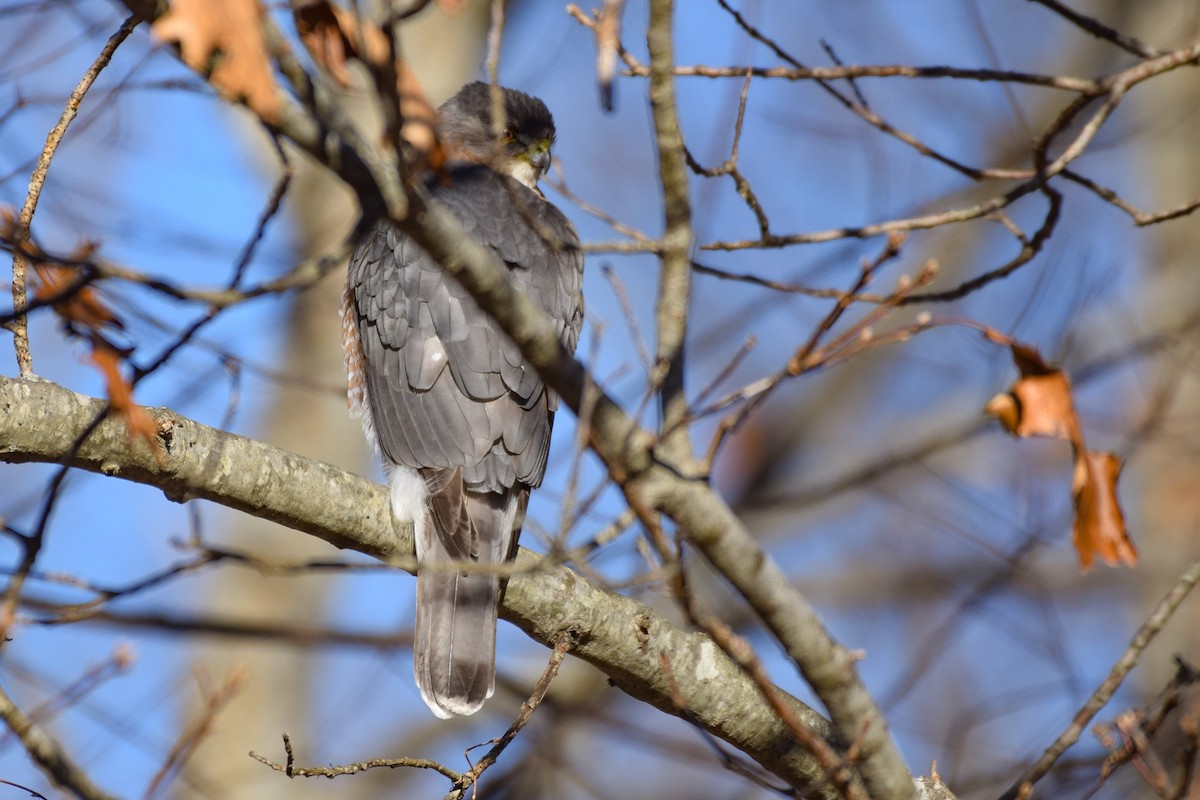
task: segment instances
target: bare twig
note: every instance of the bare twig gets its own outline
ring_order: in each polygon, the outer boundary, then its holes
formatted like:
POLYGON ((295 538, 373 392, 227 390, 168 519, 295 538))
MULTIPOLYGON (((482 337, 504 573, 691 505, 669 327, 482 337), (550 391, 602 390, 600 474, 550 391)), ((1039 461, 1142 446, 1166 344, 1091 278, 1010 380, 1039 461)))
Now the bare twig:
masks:
POLYGON ((1001 266, 970 279, 951 289, 911 294, 902 300, 900 305, 907 305, 926 302, 946 302, 960 299, 976 291, 993 282, 1007 277, 1032 260, 1039 254, 1055 230, 1060 217, 1062 202, 1062 194, 1048 185, 1044 185, 1041 192, 1047 197, 1048 205, 1043 223, 1030 239, 1026 239, 1022 236, 1018 237, 1022 244, 1021 250, 1016 256, 1001 266))
POLYGON ((197 675, 202 695, 202 707, 195 719, 190 722, 180 734, 162 765, 151 780, 143 796, 143 800, 152 800, 160 795, 207 735, 211 733, 213 724, 217 716, 232 700, 245 684, 250 674, 245 668, 235 666, 229 673, 222 684, 214 689, 208 689, 201 675, 197 675))
POLYGON ((620 41, 620 32, 621 18, 627 0, 604 0, 604 6, 596 13, 596 23, 594 28, 597 50, 597 61, 596 68, 598 85, 603 109, 609 112, 614 111, 614 103, 616 71, 616 63, 620 41))
MULTIPOLYGON (((55 717, 64 710, 78 703, 85 697, 110 679, 122 673, 132 665, 134 658, 133 650, 126 643, 118 643, 114 648, 111 656, 103 662, 90 666, 74 681, 28 712, 28 718, 35 724, 44 724, 55 717)), ((7 746, 10 741, 11 731, 0 738, 0 748, 7 746)))
MULTIPOLYGON (((983 169, 969 166, 941 153, 913 136, 893 126, 865 105, 846 95, 826 80, 815 79, 818 86, 846 108, 872 126, 908 145, 924 156, 932 159, 974 180, 981 180, 985 178, 1017 178, 1022 173, 1003 169, 983 169)), ((782 48, 777 42, 749 23, 741 13, 731 7, 726 0, 717 0, 718 4, 727 12, 747 35, 765 45, 780 58, 797 69, 805 66, 782 48)))
POLYGON ((548 665, 537 682, 529 698, 523 702, 515 719, 503 735, 493 741, 493 746, 470 770, 455 781, 454 790, 447 795, 447 800, 464 797, 468 789, 477 784, 483 773, 497 761, 500 756, 531 718, 533 713, 543 700, 551 682, 557 674, 563 660, 572 647, 574 636, 569 632, 564 632, 559 636, 554 645, 548 665))
POLYGON ((1200 208, 1200 198, 1163 211, 1150 213, 1142 211, 1120 197, 1114 190, 1080 174, 1073 170, 1067 169, 1062 172, 1063 177, 1085 187, 1130 216, 1138 227, 1145 227, 1185 216, 1200 208))
POLYGON ((602 273, 609 283, 618 301, 636 351, 641 362, 648 376, 653 373, 654 366, 636 318, 636 313, 624 284, 608 264, 603 264, 601 268, 602 273))
POLYGON ((1184 572, 1135 633, 1128 647, 1113 666, 1109 674, 1077 712, 1068 726, 1033 765, 1022 774, 1002 796, 1000 800, 1016 800, 1025 785, 1032 785, 1045 776, 1063 753, 1076 742, 1089 723, 1108 702, 1129 673, 1136 667, 1145 649, 1166 624, 1200 579, 1200 559, 1196 559, 1184 572))
POLYGON ((57 784, 83 800, 117 800, 114 796, 109 794, 92 782, 91 778, 74 763, 57 741, 30 720, 15 704, 0 683, 0 717, 22 744, 36 765, 57 784))
MULTIPOLYGON (((106 43, 101 52, 72 92, 58 121, 49 133, 29 183, 29 189, 23 206, 17 218, 15 228, 15 240, 20 242, 28 239, 32 221, 53 157, 69 126, 76 116, 82 101, 100 73, 108 64, 114 52, 140 22, 140 18, 136 14, 128 17, 106 43)), ((26 315, 27 301, 27 270, 29 263, 19 251, 14 254, 12 284, 13 318, 3 323, 13 334, 17 363, 22 377, 29 377, 33 372, 31 351, 29 347, 26 315)))
POLYGON ((265 206, 259 217, 255 230, 244 246, 236 261, 232 275, 228 283, 228 289, 237 289, 259 243, 265 234, 267 226, 280 209, 284 197, 290 185, 293 175, 293 168, 286 150, 282 145, 277 136, 271 135, 271 142, 282 169, 265 206))
MULTIPOLYGON (((80 275, 60 292, 27 303, 26 312, 44 308, 70 298, 83 289, 102 279, 121 280, 145 286, 171 298, 198 302, 219 310, 261 297, 306 288, 343 264, 354 247, 354 240, 341 241, 326 252, 300 261, 285 274, 242 289, 231 287, 212 289, 190 288, 108 261, 93 255, 83 260, 67 255, 46 252, 29 241, 19 246, 9 239, 0 238, 3 248, 13 252, 36 253, 40 262, 77 269, 80 275)), ((15 319, 15 314, 3 314, 0 320, 6 323, 15 319)))
POLYGON ((7 785, 18 789, 28 793, 30 797, 36 798, 38 800, 48 800, 44 795, 28 787, 6 780, 0 779, 0 784, 7 785))
MULTIPOLYGON (((791 66, 760 67, 747 65, 724 66, 687 65, 675 67, 675 75, 681 77, 700 77, 714 79, 744 78, 748 73, 756 78, 777 79, 793 81, 821 81, 854 80, 865 78, 949 79, 983 83, 1013 83, 1087 94, 1096 90, 1096 84, 1093 80, 1061 75, 1050 75, 981 68, 959 68, 947 66, 877 65, 840 65, 833 67, 791 66)), ((629 75, 648 77, 649 68, 630 57, 627 62, 629 75)))
POLYGON ((438 772, 453 782, 460 780, 462 775, 434 760, 413 758, 375 759, 328 767, 295 767, 293 749, 289 734, 283 733, 283 740, 287 762, 282 764, 271 760, 253 751, 249 753, 250 757, 277 771, 285 773, 289 778, 304 777, 316 777, 333 778, 379 768, 409 768, 428 769, 438 772))
MULTIPOLYGON (((728 625, 702 608, 694 596, 686 587, 686 581, 678 581, 681 588, 679 599, 685 610, 695 624, 710 635, 713 639, 755 683, 767 701, 792 733, 814 756, 824 771, 829 784, 837 790, 837 796, 852 800, 869 800, 861 781, 855 774, 849 761, 841 755, 833 745, 811 730, 786 707, 779 696, 778 691, 748 641, 734 632, 728 625)), ((810 791, 816 791, 818 787, 797 787, 810 791)), ((660 657, 670 659, 664 651, 660 657)), ((686 712, 686 705, 679 710, 686 712)))
POLYGON ((617 232, 643 243, 651 243, 651 238, 641 231, 624 223, 612 215, 595 206, 568 188, 559 163, 555 158, 553 165, 555 179, 547 179, 543 181, 584 211, 602 221, 617 232))
POLYGON ((1135 38, 1121 33, 1091 17, 1076 12, 1057 0, 1030 0, 1043 6, 1066 19, 1081 29, 1098 38, 1110 42, 1132 54, 1148 59, 1163 55, 1161 51, 1146 45, 1135 38))
POLYGON ((685 147, 684 154, 689 166, 696 174, 706 177, 714 177, 727 174, 733 180, 737 192, 755 217, 759 228, 760 236, 766 238, 771 235, 768 217, 761 203, 746 177, 738 168, 739 153, 751 76, 747 73, 740 93, 737 113, 734 124, 733 139, 730 156, 723 164, 710 168, 706 168, 700 165, 685 147))

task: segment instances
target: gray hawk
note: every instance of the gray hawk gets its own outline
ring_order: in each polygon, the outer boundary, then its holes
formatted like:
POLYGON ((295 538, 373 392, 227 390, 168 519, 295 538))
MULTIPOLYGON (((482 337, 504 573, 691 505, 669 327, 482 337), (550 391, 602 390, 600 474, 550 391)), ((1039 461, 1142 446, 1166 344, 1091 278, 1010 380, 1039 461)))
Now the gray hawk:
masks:
MULTIPOLYGON (((382 454, 396 518, 414 523, 418 570, 413 672, 424 703, 439 717, 474 713, 494 691, 494 647, 501 579, 493 568, 513 557, 529 494, 544 478, 554 413, 559 401, 512 342, 443 268, 401 231, 385 221, 359 246, 351 259, 341 308, 351 411, 361 417, 367 437, 382 454), (479 567, 463 571, 453 566, 464 561, 479 567)), ((573 352, 582 326, 582 254, 574 227, 536 188, 548 166, 555 130, 552 117, 542 100, 512 89, 502 89, 503 124, 493 124, 491 86, 472 82, 438 109, 437 131, 448 160, 446 168, 425 182, 431 199, 454 215, 468 236, 497 255, 507 266, 510 279, 554 322, 564 347, 573 352)))

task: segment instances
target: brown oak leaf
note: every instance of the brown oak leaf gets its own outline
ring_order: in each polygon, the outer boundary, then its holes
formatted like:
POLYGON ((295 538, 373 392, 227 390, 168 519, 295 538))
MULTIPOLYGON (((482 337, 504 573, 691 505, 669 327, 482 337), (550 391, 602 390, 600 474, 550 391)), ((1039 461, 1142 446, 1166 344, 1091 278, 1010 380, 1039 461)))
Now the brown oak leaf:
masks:
POLYGON ((317 63, 325 67, 340 85, 349 86, 351 78, 345 64, 351 59, 358 59, 374 69, 386 66, 389 50, 387 38, 378 27, 368 22, 360 22, 359 18, 348 10, 323 0, 294 7, 293 14, 300 39, 317 63))
POLYGON ((165 462, 165 456, 158 435, 157 425, 144 408, 133 401, 132 386, 122 375, 119 368, 122 356, 119 351, 106 341, 99 337, 93 337, 93 349, 90 357, 105 379, 107 395, 111 412, 114 416, 124 421, 130 439, 140 438, 146 442, 161 465, 165 462))
POLYGON ((153 24, 153 32, 161 41, 178 44, 183 61, 190 67, 208 76, 212 85, 228 98, 245 101, 246 105, 268 123, 278 123, 282 107, 261 29, 261 21, 265 12, 259 0, 173 0, 168 11, 153 24))
MULTIPOLYGON (((119 329, 124 325, 101 300, 93 287, 89 285, 81 285, 71 292, 82 273, 72 268, 60 265, 39 263, 33 266, 38 279, 33 295, 40 301, 51 301, 52 308, 63 320, 73 326, 78 333, 101 330, 106 324, 119 329)), ((85 245, 74 252, 70 258, 74 261, 84 261, 94 249, 94 245, 85 245)))
POLYGON ((380 28, 349 10, 326 0, 318 0, 294 8, 293 13, 298 34, 314 60, 328 70, 331 76, 343 86, 349 85, 351 77, 346 65, 350 59, 359 60, 368 68, 378 83, 395 81, 394 87, 399 103, 400 130, 384 136, 387 141, 394 141, 396 136, 410 145, 418 156, 436 168, 444 161, 435 134, 436 111, 429 102, 415 74, 403 59, 392 61, 391 48, 387 37, 380 28))
POLYGON ((1120 458, 1113 453, 1084 451, 1076 457, 1073 487, 1075 518, 1072 540, 1079 556, 1082 570, 1086 571, 1092 568, 1097 557, 1112 567, 1122 563, 1133 565, 1139 560, 1136 550, 1128 535, 1117 495, 1117 480, 1123 464, 1120 458))
POLYGON ((1079 439, 1079 424, 1073 403, 1069 378, 1063 372, 1052 372, 1047 374, 1023 375, 1005 394, 997 395, 986 405, 986 410, 1001 421, 1009 432, 1021 437, 1037 436, 1064 439, 1075 442, 1079 439))
MULTIPOLYGON (((166 457, 157 434, 157 427, 144 408, 135 404, 132 394, 133 386, 121 376, 119 367, 123 356, 121 350, 105 337, 105 328, 124 328, 123 323, 103 302, 98 292, 90 285, 75 286, 81 274, 78 270, 63 265, 39 263, 33 266, 38 279, 33 295, 41 301, 51 301, 51 306, 67 325, 68 331, 87 340, 91 346, 90 358, 104 377, 111 413, 124 421, 130 438, 140 438, 146 441, 161 464, 166 457)), ((72 254, 71 261, 85 261, 95 248, 95 244, 84 244, 72 254)))
POLYGON ((993 397, 986 407, 986 411, 999 419, 1009 432, 1022 438, 1036 436, 1063 439, 1071 443, 1074 457, 1073 502, 1075 513, 1072 539, 1083 571, 1091 569, 1097 557, 1109 565, 1136 564, 1137 553, 1128 535, 1115 488, 1122 463, 1114 454, 1087 450, 1075 407, 1069 377, 1061 370, 1047 363, 1035 349, 989 329, 984 332, 988 339, 1009 348, 1020 376, 1007 392, 993 397))

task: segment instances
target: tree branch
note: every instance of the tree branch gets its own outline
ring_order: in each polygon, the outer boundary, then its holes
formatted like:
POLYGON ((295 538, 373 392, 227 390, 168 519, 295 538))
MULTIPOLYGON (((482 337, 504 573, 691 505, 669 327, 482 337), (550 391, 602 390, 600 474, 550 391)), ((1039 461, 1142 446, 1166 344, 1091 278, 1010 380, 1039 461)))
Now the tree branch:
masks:
MULTIPOLYGON (((573 632, 578 640, 571 653, 595 665, 627 694, 688 721, 731 744, 795 787, 817 784, 824 775, 762 698, 756 686, 707 636, 679 629, 639 602, 601 589, 563 566, 548 567, 538 555, 522 549, 516 567, 525 569, 510 579, 501 614, 543 645, 552 647, 562 633, 573 632), (671 674, 665 674, 659 656, 671 653, 671 674)), ((168 455, 162 465, 142 443, 131 446, 121 423, 108 419, 78 450, 70 466, 156 487, 172 500, 206 499, 279 523, 341 547, 411 567, 412 527, 394 522, 386 489, 365 479, 246 438, 213 429, 164 409, 150 409, 168 455)), ((101 400, 80 396, 48 381, 0 378, 0 460, 12 463, 36 462, 61 463, 70 455, 73 441, 105 405, 101 400)), ((823 738, 835 736, 826 719, 780 689, 780 693, 792 712, 823 738)))
POLYGON ((85 800, 117 800, 94 784, 86 773, 79 769, 63 750, 61 746, 19 709, 5 691, 0 686, 0 716, 21 742, 25 749, 44 772, 60 787, 85 800))
MULTIPOLYGON (((114 52, 140 22, 135 15, 125 20, 119 28, 107 41, 101 52, 72 92, 58 121, 49 133, 30 180, 27 196, 14 227, 15 240, 19 242, 28 239, 33 218, 53 158, 70 124, 75 118, 84 97, 102 70, 108 65, 114 52)), ((28 259, 18 251, 13 256, 12 281, 13 319, 5 324, 13 334, 16 356, 21 376, 26 377, 33 375, 32 358, 29 346, 26 316, 28 259)))
POLYGON ((650 22, 646 33, 650 62, 649 96, 654 121, 664 208, 664 232, 660 256, 661 272, 656 312, 657 330, 656 359, 651 385, 661 386, 663 443, 677 458, 691 458, 690 440, 687 433, 688 405, 684 387, 685 347, 691 286, 691 251, 693 243, 689 179, 674 87, 673 0, 653 0, 650 5, 650 22))

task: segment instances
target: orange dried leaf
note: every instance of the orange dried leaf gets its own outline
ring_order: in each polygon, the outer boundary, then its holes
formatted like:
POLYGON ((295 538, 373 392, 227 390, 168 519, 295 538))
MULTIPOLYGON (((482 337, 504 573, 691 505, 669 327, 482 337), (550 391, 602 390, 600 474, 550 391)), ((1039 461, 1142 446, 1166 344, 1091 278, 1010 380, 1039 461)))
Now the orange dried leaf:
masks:
MULTIPOLYGON (((401 123, 399 137, 411 145, 419 157, 423 157, 436 168, 442 162, 435 132, 436 111, 429 102, 415 74, 402 59, 393 60, 388 38, 377 26, 359 17, 349 10, 325 0, 319 0, 295 8, 293 12, 298 34, 315 61, 326 68, 334 79, 343 85, 349 85, 351 76, 345 64, 351 59, 358 59, 379 79, 395 80, 401 123)), ((397 131, 390 131, 393 143, 397 131)))
MULTIPOLYGON (((90 286, 85 286, 61 299, 53 302, 52 307, 63 320, 76 326, 81 331, 97 332, 106 325, 123 328, 122 322, 100 299, 98 293, 90 286)), ((38 264, 33 267, 39 280, 33 294, 38 300, 47 301, 68 291, 78 278, 80 273, 72 268, 56 265, 38 264)), ((87 250, 77 251, 73 257, 83 261, 92 249, 89 245, 87 250)))
POLYGON ((1047 364, 1035 348, 1013 341, 1009 345, 1014 362, 1022 376, 1032 376, 1056 374, 1061 374, 1060 370, 1047 364))
POLYGON ((261 22, 265 12, 259 0, 173 0, 169 10, 154 23, 153 32, 161 41, 178 44, 182 60, 190 67, 209 76, 210 82, 223 94, 235 100, 243 100, 248 107, 269 123, 277 123, 280 119, 281 101, 273 76, 266 46, 262 37, 261 22))
POLYGON ((1117 495, 1117 480, 1122 467, 1121 459, 1112 453, 1081 450, 1077 450, 1073 486, 1075 517, 1072 541, 1077 551, 1082 571, 1091 570, 1097 557, 1111 566, 1122 564, 1135 565, 1138 559, 1136 550, 1128 535, 1117 495))
POLYGON ((113 347, 98 337, 94 337, 91 359, 103 375, 106 383, 106 392, 113 415, 125 422, 130 439, 141 438, 147 443, 161 463, 163 459, 163 454, 159 440, 157 426, 145 409, 134 402, 132 394, 132 387, 121 374, 119 368, 121 356, 113 347))
POLYGON ((1081 431, 1074 405, 1069 377, 1060 370, 1046 363, 1035 349, 988 329, 984 335, 991 340, 1009 347, 1015 364, 1021 375, 1006 394, 995 396, 987 405, 985 411, 999 419, 1009 432, 1021 437, 1038 436, 1065 439, 1082 448, 1081 431))
POLYGON ((315 61, 326 68, 341 85, 348 85, 351 79, 345 65, 350 58, 357 58, 371 68, 379 69, 387 65, 389 57, 389 45, 386 37, 378 27, 360 19, 348 10, 323 0, 297 7, 293 12, 298 34, 315 61))
POLYGON ((407 142, 436 169, 440 168, 444 159, 436 134, 436 111, 428 99, 414 71, 404 61, 397 64, 397 90, 400 103, 402 123, 400 133, 401 139, 407 142))
POLYGON ((350 85, 350 77, 345 65, 348 58, 346 50, 346 40, 339 27, 331 5, 321 2, 294 8, 294 17, 299 37, 314 60, 328 70, 333 78, 342 86, 350 85))
POLYGON ((1016 399, 1012 394, 1002 393, 993 397, 985 406, 985 412, 997 418, 1009 433, 1016 435, 1018 426, 1020 421, 1019 410, 1016 399))
POLYGON ((998 418, 1008 431, 1022 437, 1041 436, 1064 439, 1071 442, 1075 457, 1073 484, 1073 500, 1075 515, 1072 537, 1083 571, 1090 570, 1097 558, 1111 565, 1137 563, 1137 553, 1126 531, 1124 518, 1117 496, 1116 483, 1122 464, 1118 457, 1110 453, 1091 452, 1085 448, 1082 431, 1074 405, 1069 377, 1060 370, 1044 361, 1036 349, 1019 343, 988 328, 983 334, 990 340, 1008 347, 1021 375, 1007 393, 995 396, 986 406, 987 412, 998 418))
POLYGON ((1048 374, 1027 376, 1018 380, 1011 389, 1019 411, 1019 418, 1015 433, 1022 437, 1040 436, 1064 439, 1079 443, 1080 429, 1073 401, 1069 379, 1062 371, 1048 374))

